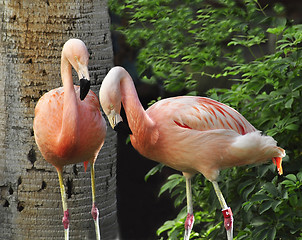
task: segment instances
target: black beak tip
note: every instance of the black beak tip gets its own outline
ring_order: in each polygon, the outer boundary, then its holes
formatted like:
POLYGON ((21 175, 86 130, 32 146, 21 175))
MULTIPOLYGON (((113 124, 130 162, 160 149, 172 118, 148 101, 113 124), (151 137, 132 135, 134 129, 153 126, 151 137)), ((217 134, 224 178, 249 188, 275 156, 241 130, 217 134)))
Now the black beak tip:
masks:
POLYGON ((84 78, 83 78, 81 79, 80 80, 80 97, 81 101, 83 101, 87 95, 90 89, 90 81, 84 78))
POLYGON ((121 122, 118 123, 114 128, 115 131, 119 133, 125 133, 123 134, 131 135, 132 133, 132 132, 127 123, 121 121, 121 122))

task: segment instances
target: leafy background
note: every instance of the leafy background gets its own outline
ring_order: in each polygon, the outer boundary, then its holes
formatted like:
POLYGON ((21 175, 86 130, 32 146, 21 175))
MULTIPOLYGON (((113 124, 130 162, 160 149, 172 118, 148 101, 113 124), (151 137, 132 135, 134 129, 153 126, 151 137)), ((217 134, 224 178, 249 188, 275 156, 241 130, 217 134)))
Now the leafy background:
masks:
MULTIPOLYGON (((124 34, 128 43, 139 50, 136 59, 136 68, 140 79, 150 84, 158 84, 167 92, 176 94, 205 95, 229 105, 243 114, 256 128, 273 137, 278 141, 278 145, 286 149, 287 156, 283 159, 284 176, 277 176, 275 166, 270 163, 259 166, 248 166, 229 169, 221 172, 219 185, 235 216, 234 232, 236 239, 302 239, 302 196, 301 192, 302 178, 301 139, 302 111, 302 99, 301 95, 302 85, 301 73, 302 69, 302 26, 285 17, 285 9, 279 2, 268 5, 262 5, 256 0, 187 0, 183 1, 161 0, 128 0, 118 1, 110 0, 109 4, 112 12, 126 20, 125 24, 115 25, 114 29, 124 34), (221 83, 228 88, 220 88, 221 83)), ((193 186, 195 221, 191 239, 226 239, 219 204, 211 184, 201 174, 195 176, 193 186)), ((180 174, 172 174, 162 187, 158 195, 168 192, 173 199, 176 207, 183 207, 179 214, 172 220, 167 220, 157 231, 158 239, 182 239, 184 231, 183 226, 186 214, 185 204, 185 180, 180 174)), ((163 168, 159 165, 147 174, 146 179, 163 168)))

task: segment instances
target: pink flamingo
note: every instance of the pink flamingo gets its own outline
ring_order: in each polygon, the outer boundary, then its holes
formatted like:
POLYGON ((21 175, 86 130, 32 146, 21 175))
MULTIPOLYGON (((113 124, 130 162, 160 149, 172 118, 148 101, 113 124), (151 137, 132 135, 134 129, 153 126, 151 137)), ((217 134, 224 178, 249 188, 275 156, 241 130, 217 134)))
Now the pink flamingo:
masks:
POLYGON ((99 212, 95 204, 95 177, 94 164, 97 156, 104 142, 106 131, 106 124, 100 110, 100 105, 97 97, 93 92, 89 90, 90 86, 88 67, 89 54, 85 45, 81 40, 75 39, 70 39, 64 44, 61 57, 61 74, 63 86, 52 90, 42 96, 39 100, 35 108, 34 129, 35 139, 39 149, 46 161, 52 164, 57 170, 59 179, 64 215, 62 222, 65 230, 65 239, 69 239, 69 215, 62 175, 63 167, 69 164, 75 164, 84 161, 85 171, 89 162, 91 166, 92 207, 91 213, 94 220, 97 239, 100 239, 99 222, 99 212), (72 65, 80 78, 80 86, 73 86, 72 72, 72 65))
POLYGON ((278 172, 282 174, 281 160, 286 155, 284 150, 276 146, 276 141, 271 137, 262 135, 240 114, 235 110, 223 104, 208 98, 185 96, 170 98, 159 101, 145 111, 138 98, 132 79, 125 69, 121 67, 113 67, 103 81, 100 91, 100 100, 103 110, 108 118, 112 128, 117 128, 122 119, 120 115, 121 103, 124 107, 131 132, 130 138, 133 146, 139 153, 148 158, 164 164, 182 172, 186 180, 187 208, 188 213, 185 223, 185 234, 184 239, 189 239, 191 230, 194 222, 191 187, 191 178, 197 173, 201 173, 212 182, 225 218, 224 224, 227 231, 228 240, 233 239, 233 216, 231 210, 227 205, 216 181, 220 169, 248 164, 261 163, 271 159, 277 164, 278 172))

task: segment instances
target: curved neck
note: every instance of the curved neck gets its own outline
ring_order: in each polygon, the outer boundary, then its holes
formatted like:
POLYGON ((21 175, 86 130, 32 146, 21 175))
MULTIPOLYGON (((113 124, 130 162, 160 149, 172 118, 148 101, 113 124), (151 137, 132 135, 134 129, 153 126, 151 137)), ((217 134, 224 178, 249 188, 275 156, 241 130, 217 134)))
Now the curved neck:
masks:
POLYGON ((63 52, 61 59, 61 76, 63 84, 64 94, 63 111, 61 131, 58 137, 58 142, 67 146, 72 145, 76 138, 78 113, 77 108, 77 101, 73 83, 72 74, 72 67, 68 59, 64 56, 63 52))
POLYGON ((64 90, 65 94, 67 89, 68 90, 67 93, 69 94, 75 95, 74 86, 73 88, 72 70, 72 66, 67 58, 65 56, 63 51, 61 58, 61 77, 63 85, 64 90), (71 91, 72 90, 74 91, 71 91))
POLYGON ((126 113, 129 126, 134 136, 138 134, 144 134, 146 130, 153 126, 153 122, 152 121, 146 113, 143 107, 140 102, 132 79, 128 73, 126 72, 122 78, 121 76, 120 82, 121 100, 123 104, 126 113))

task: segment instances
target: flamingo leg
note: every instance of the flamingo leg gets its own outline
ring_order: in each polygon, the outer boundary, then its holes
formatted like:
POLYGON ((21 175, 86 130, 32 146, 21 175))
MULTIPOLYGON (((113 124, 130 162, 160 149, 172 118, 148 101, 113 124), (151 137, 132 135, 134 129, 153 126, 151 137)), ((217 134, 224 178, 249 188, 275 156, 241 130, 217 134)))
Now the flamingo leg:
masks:
POLYGON ((64 228, 64 230, 65 240, 68 240, 69 238, 69 209, 68 211, 66 196, 65 189, 63 181, 62 173, 62 169, 57 169, 59 180, 61 194, 62 200, 62 204, 64 215, 62 221, 64 228))
POLYGON ((212 181, 215 191, 221 206, 224 217, 224 225, 227 232, 227 239, 229 240, 233 240, 233 215, 231 210, 230 207, 228 207, 221 191, 216 181, 212 181))
POLYGON ((184 174, 186 181, 186 188, 187 206, 187 217, 185 223, 185 229, 184 240, 189 240, 191 231, 193 227, 194 221, 193 209, 192 196, 191 178, 191 176, 186 176, 188 175, 184 174))
POLYGON ((92 206, 91 213, 94 221, 96 234, 96 239, 99 240, 100 240, 100 236, 99 219, 99 211, 95 204, 96 200, 95 202, 95 174, 94 163, 92 163, 91 166, 91 178, 92 196, 92 206))

